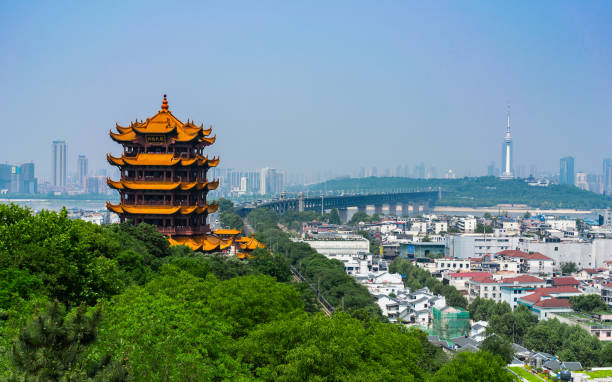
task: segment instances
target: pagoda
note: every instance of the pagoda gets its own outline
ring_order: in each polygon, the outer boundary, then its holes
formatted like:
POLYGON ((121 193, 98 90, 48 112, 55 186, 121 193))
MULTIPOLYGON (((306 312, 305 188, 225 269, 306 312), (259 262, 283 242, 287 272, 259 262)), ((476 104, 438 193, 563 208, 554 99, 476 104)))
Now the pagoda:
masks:
POLYGON ((120 169, 120 179, 116 181, 107 178, 108 185, 120 193, 120 204, 107 203, 107 209, 118 214, 122 223, 126 222, 135 225, 142 223, 154 225, 163 234, 167 236, 171 245, 186 245, 195 250, 210 251, 232 249, 238 254, 243 254, 261 246, 254 238, 239 237, 240 230, 220 230, 212 232, 207 222, 208 215, 217 211, 218 205, 206 202, 208 192, 217 188, 219 184, 218 180, 208 181, 208 169, 218 166, 219 158, 210 158, 204 154, 205 148, 213 144, 216 138, 210 135, 213 128, 204 129, 203 124, 199 126, 188 120, 184 124, 170 112, 165 93, 160 111, 152 117, 142 121, 136 120, 126 127, 116 124, 116 132, 110 131, 110 138, 123 146, 122 156, 118 157, 107 155, 108 162, 120 169))

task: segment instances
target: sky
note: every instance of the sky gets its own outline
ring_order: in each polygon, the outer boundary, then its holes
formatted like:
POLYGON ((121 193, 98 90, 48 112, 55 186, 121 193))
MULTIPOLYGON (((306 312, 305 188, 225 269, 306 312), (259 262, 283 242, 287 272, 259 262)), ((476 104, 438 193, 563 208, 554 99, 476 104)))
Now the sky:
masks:
POLYGON ((165 92, 174 116, 212 126, 218 140, 208 151, 221 156, 221 166, 242 169, 273 167, 293 172, 355 172, 361 167, 395 168, 399 164, 413 166, 422 161, 442 171, 449 169, 460 175, 482 175, 492 160, 499 166, 507 107, 510 103, 516 165, 535 165, 539 170, 558 171, 560 157, 574 155, 576 171, 601 172, 602 158, 612 157, 612 2, 606 1, 394 1, 248 2, 92 1, 0 2, 0 105, 1 117, 0 163, 36 162, 38 178, 50 178, 52 140, 67 140, 69 171, 76 171, 77 155, 86 154, 91 170, 106 166, 105 153, 120 154, 120 146, 109 138, 108 131, 116 125, 150 117, 158 111, 165 92))

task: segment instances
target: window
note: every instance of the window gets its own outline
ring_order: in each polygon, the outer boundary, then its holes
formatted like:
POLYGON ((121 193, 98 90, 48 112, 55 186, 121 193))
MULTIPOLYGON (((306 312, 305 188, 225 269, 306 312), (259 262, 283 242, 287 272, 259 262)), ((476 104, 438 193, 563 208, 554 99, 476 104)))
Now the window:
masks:
POLYGON ((606 337, 611 337, 611 331, 607 331, 606 333, 606 337))
POLYGON ((558 251, 558 247, 554 247, 554 251, 558 251))
POLYGON ((486 287, 485 285, 484 290, 487 291, 488 289, 487 285, 486 287))

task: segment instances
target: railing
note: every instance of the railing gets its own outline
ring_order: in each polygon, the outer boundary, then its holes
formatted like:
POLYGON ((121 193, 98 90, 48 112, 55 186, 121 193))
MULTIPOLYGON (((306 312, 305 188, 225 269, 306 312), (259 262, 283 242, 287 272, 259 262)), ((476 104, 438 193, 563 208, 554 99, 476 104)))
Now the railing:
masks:
POLYGON ((315 292, 318 301, 322 306, 323 311, 329 316, 330 316, 334 313, 336 309, 321 295, 319 290, 309 283, 305 277, 301 275, 299 271, 292 265, 290 265, 291 272, 295 275, 299 281, 307 284, 311 290, 315 292))
POLYGON ((195 235, 202 234, 206 233, 205 227, 201 227, 197 228, 193 227, 182 227, 178 226, 176 227, 159 227, 157 228, 160 233, 167 235, 195 235))

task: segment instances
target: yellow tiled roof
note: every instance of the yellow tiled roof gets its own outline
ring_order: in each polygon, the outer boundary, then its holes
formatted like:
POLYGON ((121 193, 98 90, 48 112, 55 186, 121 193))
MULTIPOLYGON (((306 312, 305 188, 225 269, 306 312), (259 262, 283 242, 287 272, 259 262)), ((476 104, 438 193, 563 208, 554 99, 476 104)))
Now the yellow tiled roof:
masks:
POLYGON ((107 177, 107 184, 111 187, 118 190, 124 189, 139 190, 158 190, 167 191, 179 188, 182 190, 190 190, 194 188, 201 190, 205 188, 212 190, 216 189, 219 183, 218 181, 210 182, 161 182, 139 181, 113 181, 107 177))
POLYGON ((194 164, 201 166, 216 167, 219 162, 219 158, 208 159, 207 156, 198 155, 194 158, 189 159, 185 158, 177 158, 171 153, 142 153, 132 157, 123 155, 120 157, 114 157, 107 153, 107 160, 111 165, 120 166, 126 165, 126 164, 134 166, 173 166, 179 164, 182 166, 190 166, 194 164))
POLYGON ((177 118, 166 108, 161 110, 154 116, 143 121, 136 121, 125 127, 116 124, 116 128, 119 133, 110 132, 111 137, 118 142, 126 142, 135 140, 138 134, 164 134, 177 133, 174 139, 178 142, 189 142, 199 137, 199 142, 206 142, 210 144, 214 143, 216 137, 206 138, 212 131, 212 126, 207 129, 203 129, 203 124, 198 126, 190 122, 183 123, 177 118))
POLYGON ((186 215, 194 213, 201 214, 206 212, 213 213, 217 210, 218 206, 217 204, 213 204, 200 206, 168 206, 146 205, 130 205, 122 204, 114 205, 108 202, 107 201, 106 207, 110 210, 119 214, 129 214, 136 215, 140 214, 159 215, 172 215, 180 212, 181 214, 186 215))

